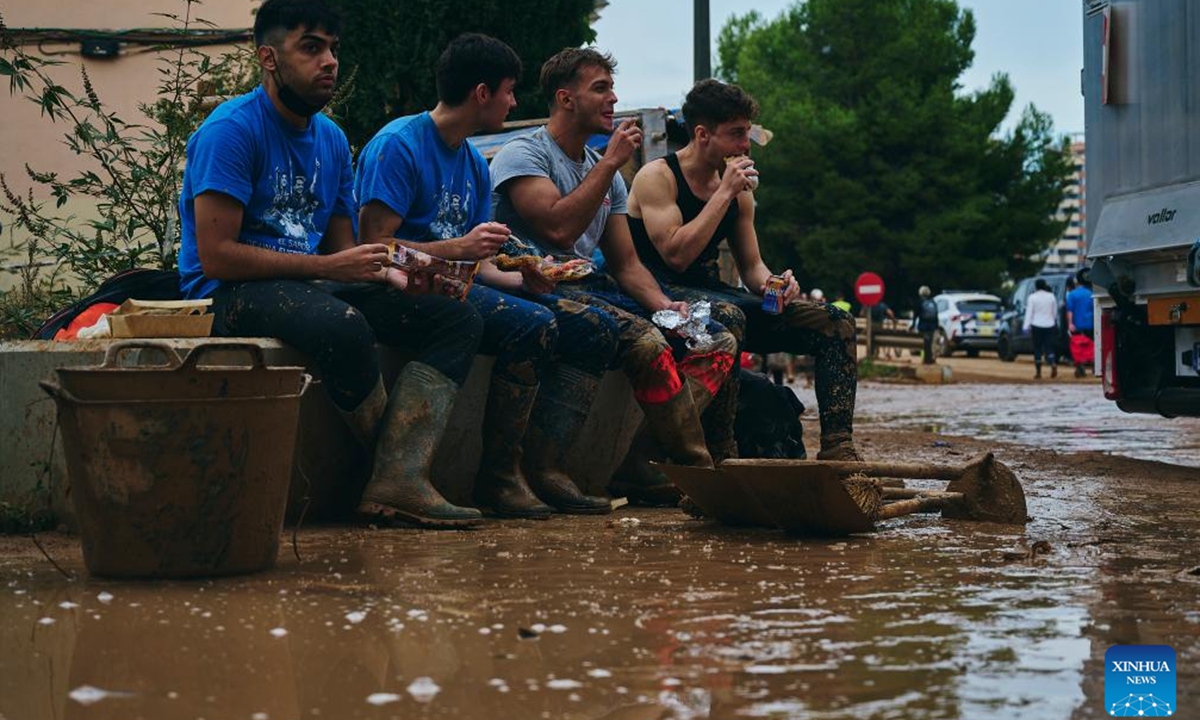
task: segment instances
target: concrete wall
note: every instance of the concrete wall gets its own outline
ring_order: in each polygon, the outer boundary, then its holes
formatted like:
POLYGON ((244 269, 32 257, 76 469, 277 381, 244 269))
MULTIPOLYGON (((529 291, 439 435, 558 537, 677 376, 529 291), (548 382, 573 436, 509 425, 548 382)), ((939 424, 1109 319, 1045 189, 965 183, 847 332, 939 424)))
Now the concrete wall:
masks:
MULTIPOLYGON (((72 342, 26 341, 0 343, 0 501, 29 513, 52 512, 69 528, 74 528, 74 511, 70 504, 70 486, 60 434, 56 432, 56 404, 38 385, 38 380, 54 378, 55 368, 99 364, 112 340, 72 342)), ((318 380, 303 398, 290 504, 291 516, 297 515, 305 495, 313 498, 307 519, 331 518, 352 509, 369 471, 369 459, 358 447, 332 403, 321 388, 318 380)), ((575 480, 593 492, 601 492, 628 445, 641 416, 624 375, 610 372, 606 375, 569 467, 575 480)), ((468 504, 481 449, 482 419, 492 358, 479 356, 455 405, 449 426, 435 457, 434 482, 451 501, 468 504)), ((306 365, 304 356, 272 339, 246 339, 262 349, 270 365, 306 365)), ((389 383, 406 358, 383 348, 380 354, 389 383)), ((194 340, 172 339, 171 344, 184 352, 208 343, 228 341, 207 338, 194 340)), ((223 359, 214 353, 214 363, 223 359)))

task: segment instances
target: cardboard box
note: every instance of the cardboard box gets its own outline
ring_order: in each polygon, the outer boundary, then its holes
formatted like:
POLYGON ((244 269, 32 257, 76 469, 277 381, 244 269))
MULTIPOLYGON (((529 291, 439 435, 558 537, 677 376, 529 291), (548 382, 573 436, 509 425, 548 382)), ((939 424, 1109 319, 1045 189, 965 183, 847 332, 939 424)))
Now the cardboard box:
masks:
POLYGON ((212 299, 173 301, 144 301, 132 299, 126 301, 108 317, 113 337, 118 338, 206 337, 210 335, 214 316, 207 311, 212 299))

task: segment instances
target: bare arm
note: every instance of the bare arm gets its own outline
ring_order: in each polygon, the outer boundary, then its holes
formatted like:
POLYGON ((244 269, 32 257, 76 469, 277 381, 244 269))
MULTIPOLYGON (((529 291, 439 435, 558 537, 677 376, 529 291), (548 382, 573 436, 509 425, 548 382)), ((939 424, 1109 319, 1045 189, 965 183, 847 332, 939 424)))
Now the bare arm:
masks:
POLYGON ((745 190, 749 182, 747 173, 750 163, 749 158, 739 158, 729 163, 719 186, 697 217, 685 224, 676 202, 678 190, 674 176, 665 161, 656 161, 640 171, 634 180, 630 200, 631 213, 641 217, 651 240, 669 267, 678 273, 686 270, 703 251, 717 229, 731 202, 750 197, 745 190))
POLYGON ((329 248, 330 254, 314 255, 283 253, 238 242, 244 209, 239 201, 225 194, 209 191, 201 194, 194 199, 198 256, 205 276, 222 281, 236 281, 289 278, 296 279, 318 278, 349 282, 378 281, 382 279, 382 269, 389 260, 386 246, 375 244, 354 246, 349 218, 333 217, 321 245, 329 248), (345 247, 347 236, 350 240, 349 246, 345 247))
POLYGON ((604 156, 591 168, 578 186, 564 197, 550 178, 537 176, 516 177, 501 185, 520 217, 533 228, 539 238, 564 251, 569 251, 591 223, 608 193, 616 174, 630 159, 642 140, 642 132, 634 119, 627 119, 614 130, 604 156))
POLYGON ((419 243, 395 238, 395 234, 404 222, 403 217, 384 203, 372 200, 359 211, 359 234, 363 241, 383 243, 395 242, 444 259, 455 260, 480 260, 494 255, 499 247, 509 237, 509 229, 503 224, 490 222, 480 223, 463 237, 419 243))
POLYGON ((673 301, 663 293, 657 281, 638 257, 632 241, 626 216, 622 215, 611 215, 608 219, 600 245, 610 272, 623 291, 649 310, 655 311, 674 306, 673 301))
MULTIPOLYGON (((741 279, 749 291, 762 296, 765 283, 773 273, 765 264, 762 258, 754 224, 755 210, 753 198, 749 193, 744 193, 739 199, 739 214, 733 237, 729 239, 730 247, 741 279)), ((780 274, 786 282, 783 294, 783 300, 785 304, 797 298, 801 291, 790 268, 780 274)))

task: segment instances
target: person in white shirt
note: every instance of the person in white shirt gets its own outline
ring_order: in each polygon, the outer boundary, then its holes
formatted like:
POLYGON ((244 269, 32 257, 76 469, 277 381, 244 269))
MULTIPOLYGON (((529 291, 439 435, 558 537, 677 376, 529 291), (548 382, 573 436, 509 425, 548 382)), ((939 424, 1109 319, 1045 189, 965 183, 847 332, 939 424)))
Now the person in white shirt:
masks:
POLYGON ((1050 365, 1052 378, 1057 376, 1057 361, 1055 348, 1058 320, 1058 302, 1045 280, 1040 278, 1035 281, 1035 291, 1027 297, 1024 324, 1025 331, 1031 332, 1035 365, 1035 378, 1041 378, 1042 359, 1044 355, 1050 365))

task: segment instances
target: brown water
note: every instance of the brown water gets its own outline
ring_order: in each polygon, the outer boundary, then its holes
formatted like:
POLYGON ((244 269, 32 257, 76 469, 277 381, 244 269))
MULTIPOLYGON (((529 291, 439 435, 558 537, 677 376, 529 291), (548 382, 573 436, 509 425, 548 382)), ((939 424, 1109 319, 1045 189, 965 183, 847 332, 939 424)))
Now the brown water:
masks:
POLYGON ((1103 650, 1115 643, 1167 643, 1179 652, 1179 703, 1193 709, 1200 698, 1198 578, 1177 572, 1197 560, 1197 515, 1153 496, 1135 498, 1137 510, 1103 508, 1087 532, 1067 531, 1083 501, 1047 493, 1033 499, 1033 511, 1057 518, 1035 521, 1026 535, 1007 528, 911 518, 872 538, 804 544, 768 532, 730 532, 663 512, 623 513, 641 523, 608 527, 605 521, 556 519, 546 526, 512 524, 478 533, 423 534, 411 531, 305 533, 302 564, 287 556, 277 571, 247 579, 189 583, 67 582, 42 563, 3 567, 0 713, 6 718, 305 718, 412 717, 683 718, 716 717, 1000 718, 1037 707, 1036 718, 1100 717, 1103 650), (1007 561, 1003 553, 1024 551, 1032 538, 1049 539, 1055 551, 1032 561, 1007 561), (69 698, 71 691, 89 686, 118 694, 87 706, 69 698))
POLYGON ((1033 521, 1024 529, 915 516, 892 522, 874 535, 833 542, 801 542, 773 532, 729 530, 666 511, 620 511, 611 518, 556 518, 546 523, 506 522, 468 533, 310 529, 300 535, 302 563, 285 550, 275 571, 246 578, 204 582, 128 583, 88 579, 76 552, 60 550, 60 562, 79 579, 69 581, 32 555, 0 560, 0 718, 184 718, 266 720, 326 718, 904 718, 1098 718, 1103 716, 1103 654, 1113 644, 1170 644, 1178 651, 1178 717, 1200 717, 1200 575, 1186 572, 1200 565, 1200 477, 1153 472, 1108 479, 1083 476, 1044 460, 1008 456, 1026 486, 1033 521), (1050 543, 1049 554, 1023 557, 1037 540, 1050 543))

